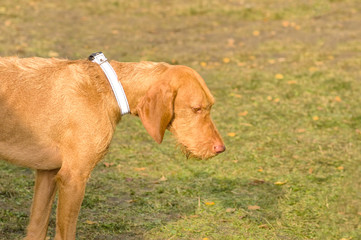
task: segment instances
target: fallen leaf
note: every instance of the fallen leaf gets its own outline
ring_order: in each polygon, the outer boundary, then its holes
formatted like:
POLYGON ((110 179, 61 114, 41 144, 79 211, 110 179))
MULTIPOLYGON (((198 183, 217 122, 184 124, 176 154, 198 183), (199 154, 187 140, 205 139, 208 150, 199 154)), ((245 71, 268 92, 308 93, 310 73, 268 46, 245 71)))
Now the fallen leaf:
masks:
POLYGON ((293 84, 297 84, 297 81, 293 80, 289 81, 288 80, 287 84, 292 85, 293 84))
POLYGON ((49 57, 58 57, 59 55, 60 54, 54 51, 49 51, 48 54, 49 57))
POLYGON ((103 163, 105 167, 109 167, 114 165, 114 163, 111 163, 105 162, 103 163))
POLYGON ((307 131, 304 129, 296 129, 295 132, 298 133, 303 133, 307 131))
POLYGON ((233 132, 230 132, 226 134, 229 135, 227 136, 233 137, 237 134, 233 132))
POLYGON ((276 103, 280 101, 280 99, 279 98, 275 98, 274 101, 275 103, 276 101, 276 103))
POLYGON ((227 46, 230 47, 234 47, 235 43, 235 39, 231 38, 227 39, 227 46))
POLYGON ((274 64, 276 61, 273 59, 269 59, 268 62, 270 64, 274 64))
POLYGON ((315 72, 319 70, 315 67, 311 67, 309 68, 309 72, 312 72, 310 73, 315 72))
POLYGON ((237 65, 241 67, 245 66, 247 64, 244 62, 238 62, 237 65))
POLYGON ((248 205, 248 210, 258 210, 262 207, 255 205, 250 205, 249 207, 248 205))
POLYGON ((238 113, 238 116, 246 116, 248 113, 248 111, 246 111, 238 113))
POLYGON ((86 220, 85 223, 91 225, 97 224, 96 223, 96 222, 88 220, 86 220))
POLYGON ((236 209, 234 208, 227 208, 226 211, 228 213, 232 213, 236 211, 236 209))
POLYGON ((313 169, 311 168, 309 168, 308 173, 311 174, 313 173, 313 169))
POLYGON ((270 101, 272 100, 272 97, 271 96, 267 96, 267 100, 270 101))
POLYGON ((285 77, 281 74, 276 74, 275 77, 276 79, 280 80, 284 78, 285 77))
POLYGON ((224 64, 225 63, 229 63, 230 62, 230 58, 226 57, 224 58, 223 59, 224 64))
POLYGON ((248 184, 253 185, 259 185, 265 183, 265 180, 261 179, 256 179, 252 181, 248 184))
POLYGON ((336 168, 339 170, 344 170, 344 167, 342 166, 340 166, 336 168))
POLYGON ((6 20, 4 23, 4 24, 6 27, 10 26, 12 22, 10 21, 12 20, 6 20))
POLYGON ((256 171, 261 172, 265 171, 261 168, 260 168, 256 171))
POLYGON ((283 21, 282 24, 283 27, 288 27, 290 23, 287 21, 283 21))
POLYGON ((202 62, 199 64, 203 67, 206 67, 207 65, 207 63, 206 62, 202 62))
POLYGON ((143 171, 147 169, 144 167, 140 167, 142 168, 134 168, 135 171, 143 171))
POLYGON ((153 183, 158 184, 161 182, 167 181, 167 178, 164 176, 162 176, 162 177, 153 183))
POLYGON ((271 227, 270 226, 266 224, 261 224, 263 225, 259 225, 258 227, 263 229, 267 229, 271 227))
POLYGON ((256 37, 260 35, 260 31, 256 30, 254 32, 253 30, 253 34, 252 32, 253 36, 257 36, 256 37))
POLYGON ((315 121, 318 121, 319 119, 319 117, 318 116, 314 116, 311 118, 315 121))
POLYGON ((215 202, 205 202, 205 205, 210 206, 215 205, 215 202))
POLYGON ((284 182, 281 181, 277 181, 273 184, 278 185, 283 185, 287 183, 287 181, 282 181, 284 182))
POLYGON ((338 96, 337 96, 333 99, 337 102, 341 102, 342 101, 340 97, 338 96))
POLYGON ((209 238, 202 238, 202 240, 209 240, 209 238))

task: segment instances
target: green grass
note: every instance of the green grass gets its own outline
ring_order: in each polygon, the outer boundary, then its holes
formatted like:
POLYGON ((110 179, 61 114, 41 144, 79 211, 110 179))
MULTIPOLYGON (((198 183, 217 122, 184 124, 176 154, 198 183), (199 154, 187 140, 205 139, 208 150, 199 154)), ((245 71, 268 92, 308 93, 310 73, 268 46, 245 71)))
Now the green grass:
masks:
MULTIPOLYGON (((56 56, 73 59, 86 58, 90 53, 102 50, 108 58, 123 61, 138 61, 142 60, 161 61, 193 67, 203 76, 217 100, 212 116, 225 140, 227 151, 216 158, 206 161, 187 159, 174 146, 174 141, 168 132, 162 145, 157 145, 148 135, 137 118, 125 115, 115 134, 109 153, 93 172, 89 181, 78 224, 77 239, 330 239, 361 239, 361 143, 361 77, 361 6, 357 0, 288 1, 284 0, 226 1, 217 0, 207 1, 130 1, 114 0, 92 1, 47 1, 3 0, 0 4, 0 55, 37 56, 56 56), (251 210, 248 206, 259 206, 259 210, 251 210)), ((19 168, 2 161, 0 167, 0 239, 21 239, 25 233, 31 203, 34 174, 31 170, 19 168)), ((54 237, 55 211, 50 220, 49 236, 54 237)))

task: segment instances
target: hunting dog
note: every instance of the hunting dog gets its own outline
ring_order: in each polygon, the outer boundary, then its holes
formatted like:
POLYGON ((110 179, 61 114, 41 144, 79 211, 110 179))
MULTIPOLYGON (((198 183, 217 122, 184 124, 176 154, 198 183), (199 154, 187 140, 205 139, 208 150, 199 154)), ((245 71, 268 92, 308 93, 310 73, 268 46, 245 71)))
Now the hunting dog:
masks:
MULTIPOLYGON (((117 124, 121 118, 120 110, 107 78, 99 65, 88 60, 79 60, 3 57, 0 62, 0 158, 14 164, 36 170, 35 189, 26 239, 37 240, 45 239, 47 232, 52 203, 58 190, 58 200, 55 240, 75 239, 77 219, 85 191, 86 183, 93 169, 106 153, 117 124)), ((212 157, 224 151, 225 147, 221 137, 210 117, 210 112, 214 99, 201 76, 189 67, 150 62, 130 63, 110 61, 126 94, 132 115, 139 116, 146 130, 157 143, 161 143, 166 129, 172 132, 186 155, 204 159, 212 157)))

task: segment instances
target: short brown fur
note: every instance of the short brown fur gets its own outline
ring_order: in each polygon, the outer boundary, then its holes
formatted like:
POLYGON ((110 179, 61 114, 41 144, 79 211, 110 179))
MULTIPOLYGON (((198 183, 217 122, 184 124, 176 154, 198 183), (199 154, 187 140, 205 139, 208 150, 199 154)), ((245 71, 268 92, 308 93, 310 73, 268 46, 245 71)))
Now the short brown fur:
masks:
MULTIPOLYGON (((57 190, 59 195, 55 240, 75 239, 77 218, 84 195, 86 182, 95 165, 103 158, 110 144, 116 125, 121 119, 120 111, 107 79, 99 66, 87 60, 78 60, 74 61, 58 59, 26 58, 9 57, 0 59, 0 158, 14 164, 35 169, 36 173, 35 191, 26 239, 40 240, 45 239, 53 200, 57 190)), ((169 129, 175 136, 187 155, 202 158, 210 158, 225 150, 223 142, 210 117, 210 109, 214 103, 214 99, 202 78, 193 70, 184 66, 172 66, 165 63, 142 62, 138 63, 123 63, 111 61, 127 96, 132 115, 139 116, 146 130, 158 143, 162 142, 165 130, 169 129)))

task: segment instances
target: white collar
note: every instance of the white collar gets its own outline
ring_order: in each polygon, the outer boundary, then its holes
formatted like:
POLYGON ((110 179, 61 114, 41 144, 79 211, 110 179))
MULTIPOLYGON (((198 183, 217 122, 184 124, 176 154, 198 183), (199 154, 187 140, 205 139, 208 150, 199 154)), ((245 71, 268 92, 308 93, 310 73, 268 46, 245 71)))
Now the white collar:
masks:
POLYGON ((89 56, 89 60, 96 63, 101 67, 107 78, 110 84, 116 99, 121 111, 121 115, 124 115, 131 112, 129 106, 125 93, 121 84, 118 80, 118 78, 114 70, 102 52, 96 52, 98 53, 94 53, 89 56))

